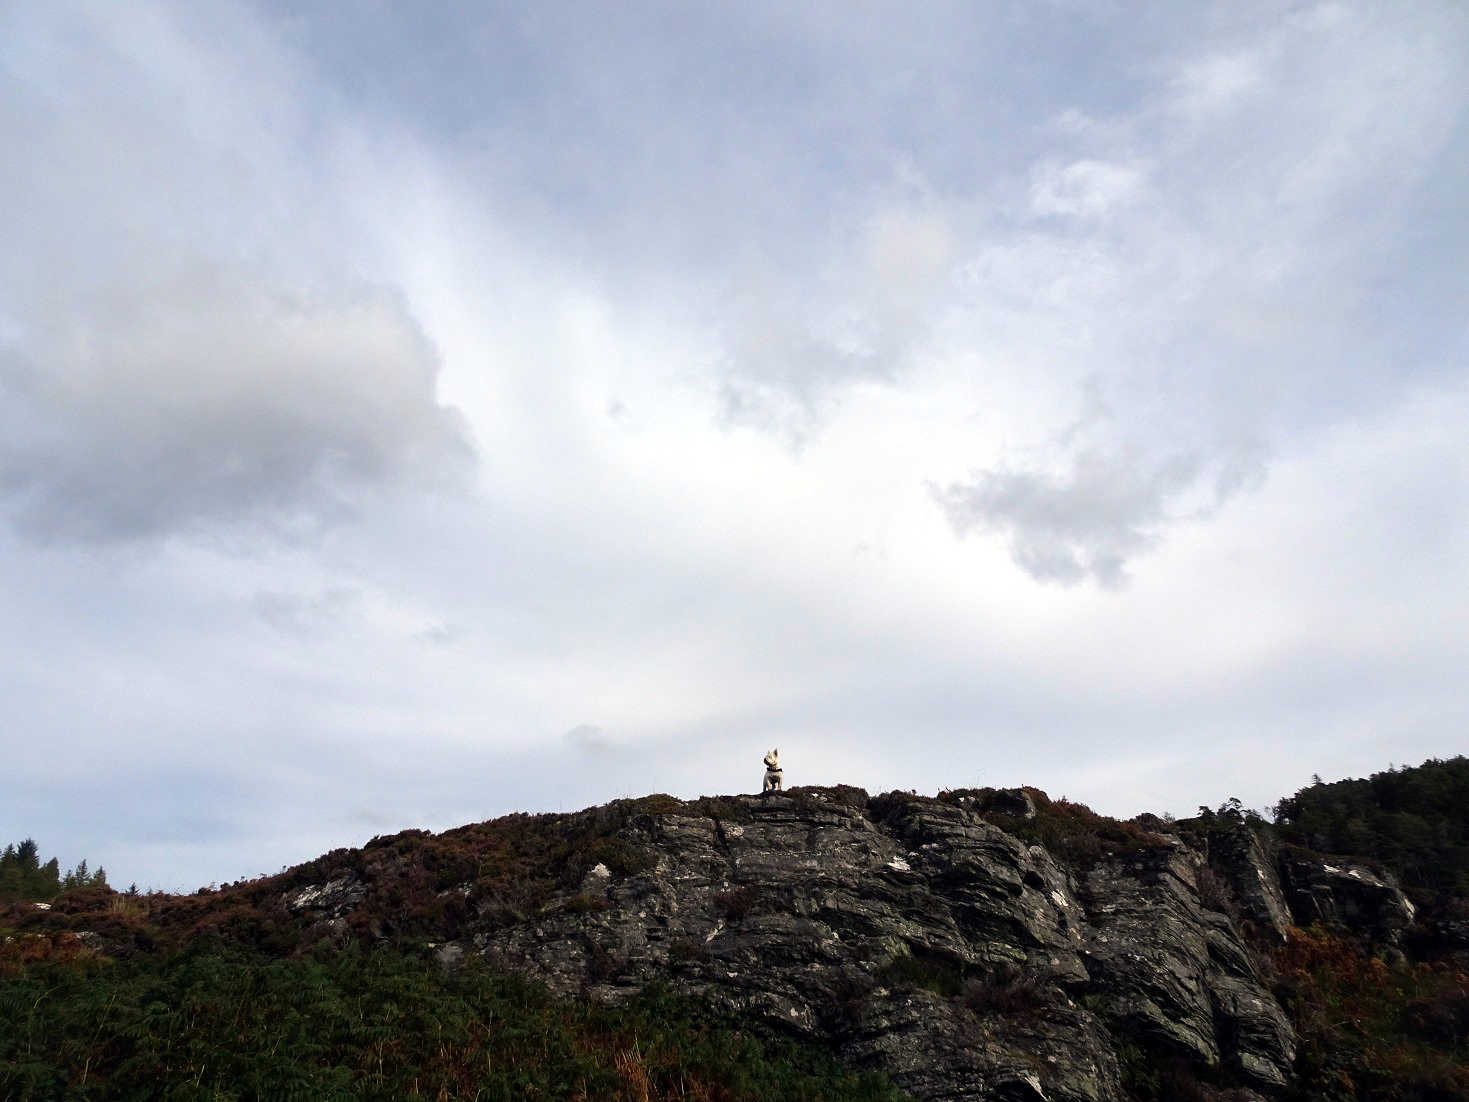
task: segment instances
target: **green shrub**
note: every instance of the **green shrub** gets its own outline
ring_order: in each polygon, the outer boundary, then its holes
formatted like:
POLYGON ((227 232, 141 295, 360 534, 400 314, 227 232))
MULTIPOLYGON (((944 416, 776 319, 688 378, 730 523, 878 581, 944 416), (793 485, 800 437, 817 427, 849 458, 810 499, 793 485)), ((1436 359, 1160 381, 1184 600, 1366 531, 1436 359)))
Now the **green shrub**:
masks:
POLYGON ((950 958, 916 950, 898 954, 877 970, 876 977, 878 984, 897 990, 924 990, 950 998, 960 996, 971 973, 968 967, 950 958))
POLYGON ((985 817, 1009 832, 1028 841, 1042 845, 1057 859, 1083 871, 1110 857, 1168 850, 1171 844, 1167 839, 1136 824, 1100 815, 1084 804, 1061 798, 1053 800, 1040 790, 1028 787, 1023 790, 1030 796, 1036 809, 1035 818, 1028 820, 988 812, 985 817))
POLYGON ((711 1015, 703 1005, 655 988, 619 1007, 557 1002, 536 984, 490 970, 475 959, 449 974, 428 960, 385 950, 350 950, 292 960, 275 960, 203 938, 184 951, 109 964, 96 960, 18 962, 0 985, 0 1097, 21 1102, 126 1098, 271 1099, 563 1099, 815 1102, 898 1102, 902 1097, 883 1077, 844 1070, 824 1051, 771 1037, 711 1015))

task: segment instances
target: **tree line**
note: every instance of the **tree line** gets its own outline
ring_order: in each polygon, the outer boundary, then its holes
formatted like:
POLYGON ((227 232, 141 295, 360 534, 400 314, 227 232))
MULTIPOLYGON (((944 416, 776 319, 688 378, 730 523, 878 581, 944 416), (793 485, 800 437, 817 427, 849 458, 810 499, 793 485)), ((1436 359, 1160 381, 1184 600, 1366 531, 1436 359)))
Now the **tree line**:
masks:
POLYGON ((1469 758, 1461 756, 1446 760, 1431 759, 1416 767, 1391 767, 1368 778, 1323 782, 1318 776, 1312 785, 1277 803, 1275 810, 1276 827, 1282 838, 1320 852, 1375 858, 1387 865, 1421 906, 1469 896, 1469 758))
POLYGON ((57 858, 53 857, 44 863, 40 859, 39 848, 34 839, 29 837, 18 843, 7 844, 0 858, 0 905, 18 902, 48 902, 63 892, 78 887, 107 886, 105 869, 101 867, 92 872, 84 858, 71 870, 63 872, 57 858))

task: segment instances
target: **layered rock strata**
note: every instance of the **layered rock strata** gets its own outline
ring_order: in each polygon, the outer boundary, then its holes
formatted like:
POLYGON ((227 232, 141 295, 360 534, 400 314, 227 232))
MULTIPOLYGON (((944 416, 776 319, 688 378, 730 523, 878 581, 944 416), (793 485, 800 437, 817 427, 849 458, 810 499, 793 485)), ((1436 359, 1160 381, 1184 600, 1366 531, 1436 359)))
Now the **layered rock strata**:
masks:
MULTIPOLYGON (((855 1065, 883 1069, 917 1099, 1044 1099, 1053 1102, 1119 1102, 1126 1098, 1118 1046, 1143 1043, 1267 1094, 1286 1085, 1295 1041, 1286 1017, 1259 977, 1231 919, 1201 902, 1197 877, 1202 858, 1175 838, 1151 834, 1138 846, 1071 865, 984 819, 975 807, 923 798, 867 797, 852 790, 806 789, 793 794, 726 799, 720 816, 692 813, 694 805, 631 818, 617 834, 635 872, 616 875, 603 863, 590 868, 577 887, 519 923, 469 921, 438 947, 447 965, 472 952, 540 978, 560 994, 618 1000, 657 980, 711 1004, 829 1044, 855 1065)), ((316 895, 301 889, 289 900, 293 909, 352 903, 355 888, 338 878, 316 895)), ((1017 823, 1029 810, 1016 800, 1017 823)))

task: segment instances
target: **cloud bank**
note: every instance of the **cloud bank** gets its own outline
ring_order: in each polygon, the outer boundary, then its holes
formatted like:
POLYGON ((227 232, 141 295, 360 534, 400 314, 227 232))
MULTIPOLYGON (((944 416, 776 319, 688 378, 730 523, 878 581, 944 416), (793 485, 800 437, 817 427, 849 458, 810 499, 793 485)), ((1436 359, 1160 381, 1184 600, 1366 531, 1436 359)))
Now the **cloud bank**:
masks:
POLYGON ((124 7, 68 2, 0 11, 0 204, 10 213, 0 278, 0 666, 7 671, 6 830, 139 883, 180 888, 261 871, 407 824, 442 827, 511 810, 556 810, 657 789, 689 795, 756 786, 765 749, 781 746, 789 783, 845 781, 876 788, 1033 783, 1117 814, 1274 799, 1308 781, 1461 750, 1469 515, 1465 157, 1469 19, 1456 4, 1190 4, 1141 15, 1113 5, 943 4, 928 8, 759 2, 721 10, 577 4, 362 8, 347 22, 332 5, 144 0, 124 7))

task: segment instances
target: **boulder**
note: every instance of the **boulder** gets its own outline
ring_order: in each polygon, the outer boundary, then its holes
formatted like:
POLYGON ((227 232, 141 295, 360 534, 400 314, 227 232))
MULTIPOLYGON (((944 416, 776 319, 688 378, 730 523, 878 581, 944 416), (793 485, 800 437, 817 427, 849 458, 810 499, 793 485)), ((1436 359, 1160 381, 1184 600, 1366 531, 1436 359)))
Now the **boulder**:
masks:
POLYGON ((1352 861, 1324 857, 1308 851, 1292 848, 1282 852, 1280 860, 1281 880, 1294 922, 1303 927, 1315 922, 1344 929, 1385 945, 1396 945, 1403 931, 1414 922, 1415 908, 1403 893, 1393 877, 1352 861))
POLYGON ((954 797, 953 802, 958 806, 984 814, 989 813, 1004 815, 1027 821, 1035 818, 1037 812, 1034 800, 1023 788, 1006 788, 1002 789, 984 788, 976 790, 968 790, 954 797))
POLYGON ((345 870, 327 881, 319 884, 308 884, 283 894, 280 900, 289 912, 325 921, 340 920, 363 900, 367 890, 356 874, 345 870))

